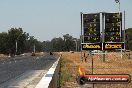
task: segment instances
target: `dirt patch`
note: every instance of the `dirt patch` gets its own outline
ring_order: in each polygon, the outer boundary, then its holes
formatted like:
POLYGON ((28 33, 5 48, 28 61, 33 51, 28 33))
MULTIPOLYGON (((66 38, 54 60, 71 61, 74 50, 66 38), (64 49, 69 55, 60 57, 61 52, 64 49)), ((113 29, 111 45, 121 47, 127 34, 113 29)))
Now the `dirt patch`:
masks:
POLYGON ((3 60, 8 59, 10 57, 8 55, 0 54, 0 61, 3 60))
POLYGON ((9 57, 7 55, 1 54, 0 53, 0 57, 9 57))

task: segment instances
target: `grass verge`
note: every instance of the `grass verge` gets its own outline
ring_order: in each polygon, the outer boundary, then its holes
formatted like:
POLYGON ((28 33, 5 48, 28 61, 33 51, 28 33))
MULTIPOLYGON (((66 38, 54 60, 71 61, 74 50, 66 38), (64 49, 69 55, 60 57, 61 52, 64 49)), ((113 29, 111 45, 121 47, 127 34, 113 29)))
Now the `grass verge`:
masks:
POLYGON ((70 70, 68 70, 67 65, 67 64, 71 62, 71 61, 64 58, 61 58, 60 61, 60 72, 61 70, 60 79, 60 86, 63 87, 64 87, 66 82, 70 81, 72 78, 72 76, 70 70))

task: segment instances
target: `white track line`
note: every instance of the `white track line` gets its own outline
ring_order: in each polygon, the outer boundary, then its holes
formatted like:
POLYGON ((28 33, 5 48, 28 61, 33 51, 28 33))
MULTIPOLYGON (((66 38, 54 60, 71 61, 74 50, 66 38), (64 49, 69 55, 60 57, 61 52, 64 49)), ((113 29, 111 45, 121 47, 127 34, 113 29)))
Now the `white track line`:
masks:
POLYGON ((52 66, 49 70, 42 78, 38 84, 37 84, 35 88, 48 88, 49 85, 51 81, 56 68, 58 64, 58 62, 60 58, 60 56, 58 59, 52 66))

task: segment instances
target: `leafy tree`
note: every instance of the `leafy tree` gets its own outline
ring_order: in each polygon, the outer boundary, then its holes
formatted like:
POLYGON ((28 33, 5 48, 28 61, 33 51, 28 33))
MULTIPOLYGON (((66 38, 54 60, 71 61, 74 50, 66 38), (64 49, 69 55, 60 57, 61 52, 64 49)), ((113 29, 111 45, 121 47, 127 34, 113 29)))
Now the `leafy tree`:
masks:
POLYGON ((34 36, 29 36, 29 37, 25 42, 25 52, 33 52, 33 47, 35 44, 35 40, 34 36))
POLYGON ((43 51, 47 52, 52 51, 52 48, 51 41, 43 41, 42 45, 43 47, 43 51))
POLYGON ((67 34, 63 35, 63 38, 59 37, 60 38, 54 38, 50 41, 42 41, 44 42, 38 41, 38 40, 33 37, 35 36, 30 36, 29 33, 24 32, 22 29, 23 28, 11 28, 11 29, 7 31, 9 32, 4 32, 0 33, 0 53, 2 53, 9 54, 9 53, 13 55, 22 53, 27 52, 33 52, 34 50, 34 45, 35 47, 36 52, 47 51, 47 52, 52 51, 58 52, 61 51, 65 51, 76 50, 76 44, 79 45, 80 45, 80 40, 77 39, 72 37, 71 35, 67 34), (17 48, 16 46, 17 44, 17 48))
POLYGON ((0 32, 0 53, 7 53, 5 54, 9 53, 8 46, 8 34, 6 32, 2 32, 1 34, 0 32))
POLYGON ((73 37, 68 34, 64 35, 63 34, 64 40, 64 50, 66 51, 75 50, 75 42, 73 37))
POLYGON ((127 28, 125 34, 126 32, 125 36, 126 34, 126 40, 125 38, 126 42, 126 47, 127 45, 126 49, 132 50, 132 28, 128 28, 128 30, 127 28))
POLYGON ((63 50, 64 42, 62 38, 60 37, 58 38, 54 38, 51 40, 52 50, 53 51, 62 51, 63 50))
POLYGON ((17 28, 19 29, 15 28, 11 28, 8 32, 8 38, 9 36, 8 41, 9 41, 8 44, 9 47, 8 47, 10 51, 11 54, 22 53, 24 52, 25 42, 27 38, 28 40, 28 34, 25 32, 23 32, 22 28, 17 28), (17 52, 16 49, 16 42, 17 44, 17 52))
POLYGON ((35 43, 36 51, 39 52, 43 51, 43 46, 42 42, 41 42, 37 40, 36 41, 35 43))

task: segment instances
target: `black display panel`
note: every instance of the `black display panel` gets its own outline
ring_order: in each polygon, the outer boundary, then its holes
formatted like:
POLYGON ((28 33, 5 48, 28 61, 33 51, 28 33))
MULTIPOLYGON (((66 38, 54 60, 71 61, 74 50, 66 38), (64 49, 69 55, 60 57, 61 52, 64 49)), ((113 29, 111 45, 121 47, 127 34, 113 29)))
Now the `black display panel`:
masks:
POLYGON ((83 36, 84 34, 83 41, 81 42, 86 43, 93 43, 100 42, 100 14, 98 13, 96 14, 83 14, 83 36))
POLYGON ((105 42, 121 42, 122 34, 122 13, 105 13, 105 34, 104 32, 105 36, 105 42))

